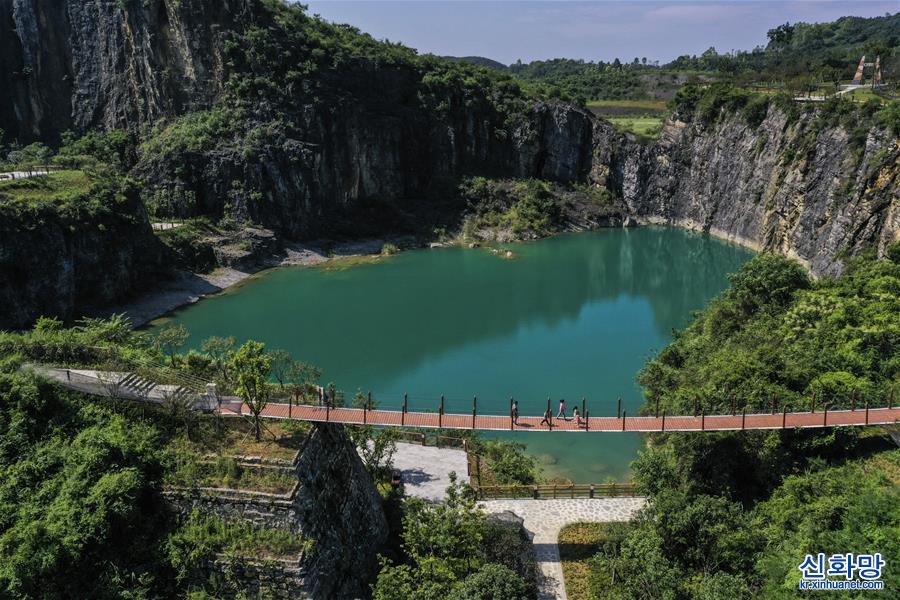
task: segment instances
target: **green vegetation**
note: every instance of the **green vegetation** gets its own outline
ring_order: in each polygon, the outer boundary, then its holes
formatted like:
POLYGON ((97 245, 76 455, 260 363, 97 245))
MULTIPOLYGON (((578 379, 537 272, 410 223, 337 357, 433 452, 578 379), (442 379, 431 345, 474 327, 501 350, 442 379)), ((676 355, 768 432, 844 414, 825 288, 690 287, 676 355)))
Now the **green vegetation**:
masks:
POLYGON ((247 522, 237 521, 226 521, 217 517, 204 515, 195 510, 169 537, 166 543, 166 549, 171 563, 182 580, 205 561, 211 561, 218 555, 243 559, 250 557, 255 561, 286 557, 295 557, 302 552, 307 552, 313 547, 312 542, 283 530, 277 529, 256 527, 247 522))
POLYGON ((80 170, 62 170, 23 179, 5 180, 0 180, 0 201, 27 203, 34 205, 45 203, 59 205, 80 201, 91 190, 93 183, 92 178, 80 170))
POLYGON ((430 504, 414 497, 404 502, 401 536, 405 562, 398 565, 385 559, 373 591, 374 600, 405 600, 409 598, 420 598, 424 600, 488 600, 496 598, 523 600, 533 596, 533 582, 527 582, 515 573, 529 573, 516 564, 509 566, 520 554, 523 540, 512 538, 510 532, 504 528, 488 524, 468 489, 456 483, 454 476, 446 500, 443 504, 430 504))
POLYGON ((663 118, 653 117, 614 117, 609 119, 618 129, 635 134, 646 139, 655 139, 659 134, 661 130, 663 122, 663 118))
POLYGON ((160 431, 151 424, 131 417, 29 376, 4 374, 0 376, 0 567, 0 595, 21 598, 70 597, 88 592, 95 597, 170 595, 170 570, 160 556, 168 526, 161 501, 155 496, 164 470, 160 431))
POLYGON ((595 564, 604 557, 616 555, 629 527, 627 523, 576 523, 562 527, 558 537, 558 543, 567 595, 571 600, 598 600, 614 596, 616 582, 612 573, 602 570, 601 566, 595 564))
POLYGON ((561 214, 560 208, 554 197, 549 183, 537 180, 516 181, 508 180, 492 180, 481 177, 476 177, 464 181, 460 188, 460 192, 467 202, 472 216, 474 228, 492 228, 508 230, 517 238, 534 238, 548 235, 558 227, 561 214))
POLYGON ((183 487, 200 487, 242 489, 271 493, 284 494, 290 492, 296 483, 296 476, 279 468, 241 465, 235 458, 228 456, 221 456, 207 460, 199 460, 195 452, 188 451, 174 456, 175 466, 166 474, 165 481, 167 485, 183 487))
MULTIPOLYGON (((225 393, 246 382, 243 362, 232 358, 244 355, 230 339, 208 339, 203 352, 176 353, 184 333, 173 327, 156 336, 133 331, 122 317, 107 320, 85 320, 68 329, 57 319, 40 319, 31 333, 0 333, 0 544, 0 596, 31 598, 89 596, 104 598, 142 598, 177 597, 184 593, 187 571, 219 553, 234 560, 290 556, 309 549, 309 543, 287 533, 195 515, 180 524, 166 509, 160 494, 163 485, 218 486, 276 492, 288 492, 297 480, 282 469, 240 465, 233 455, 251 455, 290 460, 302 445, 308 426, 289 423, 267 426, 265 440, 253 441, 253 424, 238 420, 225 424, 212 419, 187 418, 183 410, 76 394, 19 369, 25 362, 117 370, 132 370, 163 384, 175 370, 218 381, 225 393)), ((304 363, 289 362, 282 383, 267 383, 271 393, 302 394, 319 372, 304 363)))
MULTIPOLYGON (((592 561, 593 576, 603 578, 615 572, 618 585, 603 598, 757 598, 788 597, 796 590, 798 567, 805 553, 878 552, 891 556, 900 551, 900 488, 897 477, 900 454, 881 433, 850 429, 656 435, 633 466, 637 482, 653 498, 614 552, 600 553, 592 561)), ((884 406, 891 388, 900 382, 900 263, 864 257, 852 260, 845 276, 812 282, 799 265, 777 255, 761 254, 731 278, 731 286, 643 370, 639 378, 650 400, 645 412, 652 411, 656 398, 669 414, 690 414, 696 400, 706 412, 729 412, 732 394, 750 410, 766 410, 773 399, 790 410, 806 410, 814 393, 820 406, 849 407, 853 400, 884 406)), ((887 590, 900 585, 900 570, 888 563, 883 576, 887 590)))

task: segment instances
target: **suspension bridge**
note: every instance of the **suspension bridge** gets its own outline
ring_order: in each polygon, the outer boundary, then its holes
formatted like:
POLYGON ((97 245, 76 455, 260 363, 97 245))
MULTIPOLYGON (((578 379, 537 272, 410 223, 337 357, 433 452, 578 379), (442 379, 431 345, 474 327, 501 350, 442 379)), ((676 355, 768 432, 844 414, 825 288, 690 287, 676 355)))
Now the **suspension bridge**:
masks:
MULTIPOLYGON (((894 407, 893 392, 881 406, 871 406, 868 400, 858 404, 854 395, 849 409, 833 410, 812 398, 806 411, 774 401, 766 412, 738 410, 736 400, 732 400, 730 413, 724 414, 707 414, 697 402, 691 415, 668 415, 657 406, 651 415, 628 415, 619 401, 615 416, 591 416, 589 407, 583 399, 579 414, 560 419, 552 415, 549 401, 545 415, 516 415, 512 410, 501 413, 479 411, 477 398, 473 398, 471 412, 446 411, 443 395, 433 409, 409 410, 407 397, 403 398, 402 404, 390 409, 375 405, 370 394, 360 407, 335 406, 336 401, 320 388, 318 405, 287 402, 268 402, 259 413, 260 418, 327 423, 432 429, 540 432, 665 432, 761 430, 900 424, 900 407, 894 407)), ((239 397, 215 395, 214 388, 201 389, 202 381, 184 380, 171 384, 156 384, 132 373, 115 373, 46 367, 30 368, 72 389, 93 394, 158 404, 177 402, 197 411, 231 417, 253 417, 253 411, 239 397)))

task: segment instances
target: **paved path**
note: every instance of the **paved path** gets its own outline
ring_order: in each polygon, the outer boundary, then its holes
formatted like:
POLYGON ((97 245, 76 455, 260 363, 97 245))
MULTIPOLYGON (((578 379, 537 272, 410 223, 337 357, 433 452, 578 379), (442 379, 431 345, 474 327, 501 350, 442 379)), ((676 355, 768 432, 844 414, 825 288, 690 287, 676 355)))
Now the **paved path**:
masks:
POLYGON ((496 500, 484 501, 479 503, 488 514, 511 511, 524 519, 524 526, 532 536, 541 577, 539 598, 543 600, 556 599, 567 599, 559 553, 557 544, 559 532, 564 525, 580 522, 602 522, 629 521, 637 511, 645 505, 646 498, 623 498, 538 500, 525 499, 496 500))
POLYGON ((457 481, 464 483, 468 481, 467 472, 467 460, 465 451, 451 448, 440 448, 408 443, 397 443, 397 450, 393 458, 394 467, 402 472, 402 478, 406 495, 434 502, 442 501, 446 496, 446 489, 450 484, 449 472, 456 472, 457 481))

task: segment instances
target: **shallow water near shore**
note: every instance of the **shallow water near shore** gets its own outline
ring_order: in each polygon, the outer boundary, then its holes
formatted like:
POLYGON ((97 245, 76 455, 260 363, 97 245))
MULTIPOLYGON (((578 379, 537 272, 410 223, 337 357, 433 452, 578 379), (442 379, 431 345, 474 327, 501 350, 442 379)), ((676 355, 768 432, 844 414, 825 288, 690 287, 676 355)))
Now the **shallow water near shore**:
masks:
MULTIPOLYGON (((635 414, 643 399, 634 379, 644 363, 670 341, 673 330, 689 324, 692 311, 698 310, 727 286, 727 277, 752 256, 751 251, 716 239, 675 228, 650 227, 634 229, 614 229, 560 236, 536 242, 503 246, 515 254, 510 260, 484 249, 450 248, 412 251, 348 267, 291 267, 272 270, 227 293, 209 298, 172 314, 170 320, 185 325, 191 333, 188 345, 195 348, 212 335, 260 339, 270 348, 282 348, 324 370, 323 382, 333 382, 349 396, 357 390, 371 391, 380 407, 399 407, 406 392, 410 410, 436 410, 443 392, 448 412, 471 412, 475 395, 479 413, 508 414, 510 396, 519 400, 520 414, 541 414, 551 396, 555 415, 559 399, 566 398, 568 411, 584 397, 591 416, 615 415, 618 396, 628 414, 635 414)), ((583 483, 628 479, 628 466, 643 443, 638 433, 487 433, 522 443, 541 460, 546 475, 564 477, 583 483)))

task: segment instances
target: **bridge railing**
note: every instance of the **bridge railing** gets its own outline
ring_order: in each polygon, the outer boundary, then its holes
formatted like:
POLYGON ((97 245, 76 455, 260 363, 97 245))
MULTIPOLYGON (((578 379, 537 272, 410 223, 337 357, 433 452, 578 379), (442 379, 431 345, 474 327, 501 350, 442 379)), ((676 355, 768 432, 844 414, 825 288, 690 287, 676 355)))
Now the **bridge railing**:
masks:
POLYGON ((505 499, 565 499, 615 497, 632 497, 638 494, 637 484, 632 483, 579 484, 577 483, 565 484, 501 485, 488 485, 480 486, 472 482, 471 486, 478 500, 505 499))

